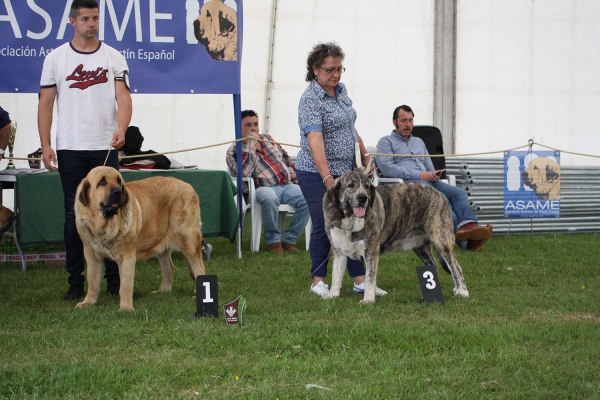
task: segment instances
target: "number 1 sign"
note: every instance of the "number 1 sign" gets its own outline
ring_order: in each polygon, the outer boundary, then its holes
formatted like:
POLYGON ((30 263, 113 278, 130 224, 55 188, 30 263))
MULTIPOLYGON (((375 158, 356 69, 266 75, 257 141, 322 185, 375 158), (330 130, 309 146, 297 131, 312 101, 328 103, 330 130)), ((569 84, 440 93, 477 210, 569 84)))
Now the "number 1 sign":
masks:
POLYGON ((196 294, 197 310, 196 317, 201 317, 212 316, 217 317, 219 316, 218 301, 218 284, 216 275, 199 275, 196 279, 196 294))

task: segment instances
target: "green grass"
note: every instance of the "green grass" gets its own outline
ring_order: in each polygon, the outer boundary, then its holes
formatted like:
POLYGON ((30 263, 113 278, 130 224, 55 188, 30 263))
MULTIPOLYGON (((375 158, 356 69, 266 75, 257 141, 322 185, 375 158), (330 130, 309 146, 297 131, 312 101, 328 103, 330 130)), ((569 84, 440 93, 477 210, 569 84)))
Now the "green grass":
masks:
MULTIPOLYGON (((220 318, 196 319, 189 317, 197 310, 192 295, 194 288, 180 255, 175 255, 176 275, 171 294, 150 294, 160 283, 159 266, 155 260, 137 264, 135 313, 118 313, 118 299, 101 293, 97 306, 82 310, 60 298, 67 291, 66 273, 62 267, 33 267, 23 274, 17 265, 0 268, 0 398, 122 399, 170 398, 255 399, 596 399, 600 398, 600 284, 600 234, 493 237, 482 253, 458 252, 471 298, 464 300, 453 298, 451 277, 439 269, 446 304, 423 305, 415 268, 421 264, 412 252, 397 252, 381 257, 378 285, 390 293, 369 306, 358 304, 361 297, 350 292, 352 282, 346 274, 341 298, 326 302, 309 293, 310 263, 308 253, 275 255, 263 251, 251 256, 248 237, 244 241, 244 259, 237 260, 236 246, 225 239, 208 239, 215 249, 206 273, 218 275, 221 305, 243 295, 248 301, 243 327, 226 326, 222 312, 220 318), (331 389, 305 388, 311 382, 331 389)), ((304 247, 303 236, 298 247, 304 247)))

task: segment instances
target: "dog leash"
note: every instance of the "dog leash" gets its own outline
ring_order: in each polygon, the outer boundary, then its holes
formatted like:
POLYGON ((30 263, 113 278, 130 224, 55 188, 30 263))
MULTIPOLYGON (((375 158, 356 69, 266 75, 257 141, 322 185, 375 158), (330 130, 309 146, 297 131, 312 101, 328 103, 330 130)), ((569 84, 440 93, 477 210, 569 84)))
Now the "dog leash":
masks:
POLYGON ((111 146, 109 146, 109 149, 103 165, 104 166, 106 166, 106 163, 110 154, 110 153, 112 150, 111 146))
POLYGON ((315 274, 328 260, 331 256, 332 253, 329 253, 325 260, 314 270, 313 276, 314 276, 314 272, 315 274))

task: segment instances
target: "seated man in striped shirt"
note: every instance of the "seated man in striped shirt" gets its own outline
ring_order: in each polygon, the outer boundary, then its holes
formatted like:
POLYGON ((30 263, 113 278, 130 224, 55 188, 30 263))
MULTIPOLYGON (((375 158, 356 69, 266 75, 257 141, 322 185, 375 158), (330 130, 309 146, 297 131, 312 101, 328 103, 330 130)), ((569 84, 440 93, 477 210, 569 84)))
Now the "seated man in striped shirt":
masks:
MULTIPOLYGON (((279 144, 258 141, 252 139, 261 139, 269 141, 275 141, 270 135, 259 134, 258 114, 252 110, 244 110, 242 114, 242 137, 246 138, 242 142, 242 173, 244 177, 252 177, 256 188, 256 197, 262 208, 265 236, 269 251, 273 253, 282 253, 286 250, 294 252, 298 251, 296 241, 308 221, 309 215, 307 204, 298 185, 292 183, 297 179, 288 153, 279 144), (296 208, 289 226, 285 232, 279 232, 278 225, 278 208, 280 204, 288 204, 296 208)), ((233 174, 237 174, 236 147, 234 142, 229 148, 226 155, 226 161, 233 174)))

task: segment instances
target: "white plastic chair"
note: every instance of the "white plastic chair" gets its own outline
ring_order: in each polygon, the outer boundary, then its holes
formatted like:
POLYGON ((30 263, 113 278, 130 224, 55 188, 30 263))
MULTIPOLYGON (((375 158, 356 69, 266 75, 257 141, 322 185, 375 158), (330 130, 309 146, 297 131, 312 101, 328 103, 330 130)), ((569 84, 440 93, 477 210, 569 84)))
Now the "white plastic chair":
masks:
MULTIPOLYGON (((247 213, 250 210, 251 220, 251 252, 258 252, 260 248, 260 243, 262 231, 262 207, 256 199, 256 190, 253 179, 243 176, 242 181, 247 183, 249 188, 248 201, 243 200, 243 214, 242 231, 245 229, 247 213)), ((286 219, 287 215, 296 211, 295 207, 287 204, 280 204, 278 210, 278 228, 281 233, 285 232, 286 219)), ((309 250, 312 225, 310 217, 305 227, 306 245, 306 250, 309 250)), ((237 179, 228 166, 228 172, 235 184, 237 179)))

